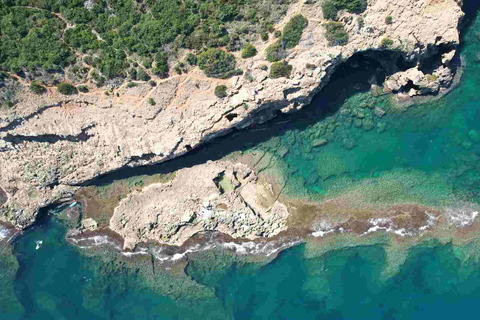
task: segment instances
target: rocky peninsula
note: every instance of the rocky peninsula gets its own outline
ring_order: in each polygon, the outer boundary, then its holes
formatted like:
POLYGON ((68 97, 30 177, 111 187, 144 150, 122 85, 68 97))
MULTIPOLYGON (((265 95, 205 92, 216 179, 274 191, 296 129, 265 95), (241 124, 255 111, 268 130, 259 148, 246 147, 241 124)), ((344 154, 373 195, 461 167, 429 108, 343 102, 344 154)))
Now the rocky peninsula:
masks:
MULTIPOLYGON (((108 223, 102 223, 89 216, 89 202, 82 194, 82 188, 99 177, 123 168, 157 164, 183 155, 234 130, 264 123, 280 114, 298 111, 309 104, 315 95, 327 85, 331 77, 342 64, 355 64, 365 59, 377 62, 384 79, 373 77, 369 80, 374 95, 393 94, 400 109, 405 108, 401 103, 420 95, 439 96, 450 88, 458 67, 459 28, 463 19, 462 0, 369 0, 367 8, 362 14, 342 12, 337 23, 343 24, 349 43, 331 46, 327 35, 328 22, 323 16, 321 3, 307 0, 291 4, 285 17, 275 28, 280 30, 294 16, 300 14, 308 20, 298 46, 287 51, 285 63, 292 67, 289 77, 271 77, 267 71, 272 65, 266 58, 266 48, 276 40, 255 43, 259 54, 249 59, 238 59, 243 75, 227 79, 208 79, 197 67, 187 73, 156 81, 156 86, 137 80, 134 87, 124 84, 112 87, 108 94, 98 89, 65 97, 53 89, 39 97, 24 89, 14 110, 0 109, 0 220, 22 230, 34 223, 40 208, 78 200, 86 211, 80 230, 87 232, 108 228, 124 238, 123 249, 133 250, 138 243, 153 241, 161 244, 182 245, 192 236, 203 231, 218 231, 232 237, 247 241, 269 237, 277 239, 293 230, 318 236, 331 232, 352 232, 359 235, 382 229, 399 234, 418 234, 435 225, 442 213, 426 207, 407 205, 380 208, 366 207, 359 192, 352 192, 330 202, 314 204, 290 199, 282 194, 284 181, 274 172, 262 174, 256 171, 257 162, 266 160, 272 155, 262 155, 262 159, 248 155, 231 161, 221 160, 179 170, 172 179, 137 188, 118 201, 107 215, 108 223), (227 97, 219 98, 213 93, 219 84, 227 87, 227 97), (342 216, 328 216, 332 212, 342 212, 342 216)), ((465 216, 473 221, 475 212, 472 208, 465 216)), ((319 147, 329 140, 318 140, 319 147)))

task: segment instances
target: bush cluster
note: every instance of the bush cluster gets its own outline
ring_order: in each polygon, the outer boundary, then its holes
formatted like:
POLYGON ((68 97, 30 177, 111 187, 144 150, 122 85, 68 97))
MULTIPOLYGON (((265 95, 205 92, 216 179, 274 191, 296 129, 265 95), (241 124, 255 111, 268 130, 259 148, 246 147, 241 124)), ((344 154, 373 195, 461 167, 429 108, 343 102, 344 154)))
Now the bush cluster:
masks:
POLYGON ((278 33, 279 39, 274 43, 268 46, 266 50, 267 55, 266 57, 267 61, 274 62, 282 60, 286 57, 286 49, 295 47, 299 42, 301 38, 304 28, 308 25, 308 20, 299 14, 294 16, 293 16, 285 26, 283 30, 283 36, 281 32, 278 33))
POLYGON ((235 70, 236 64, 236 60, 234 56, 230 53, 228 53, 216 48, 211 48, 201 53, 198 57, 198 63, 199 67, 208 77, 217 78, 227 78, 232 76, 237 73, 235 70))
POLYGON ((288 64, 288 63, 281 61, 283 62, 277 62, 273 63, 270 69, 270 78, 277 78, 284 77, 288 78, 293 68, 293 66, 288 64))
POLYGON ((322 6, 323 15, 325 19, 336 20, 337 18, 337 13, 342 10, 345 10, 351 13, 360 13, 366 10, 367 6, 367 0, 325 0, 322 6))
POLYGON ((329 46, 344 45, 348 42, 348 35, 342 23, 330 21, 325 24, 326 33, 325 35, 329 46))
POLYGON ((196 55, 190 52, 188 52, 185 59, 187 63, 191 66, 193 66, 197 65, 197 59, 196 55))
POLYGON ((78 87, 77 85, 77 90, 83 93, 85 93, 89 92, 88 86, 84 85, 79 85, 78 87))
POLYGON ((286 48, 292 48, 299 44, 304 28, 308 25, 308 20, 299 14, 294 16, 293 16, 285 26, 283 30, 283 35, 282 40, 286 48))
POLYGON ((257 50, 252 44, 248 43, 247 43, 245 47, 242 51, 241 54, 242 58, 249 58, 254 56, 257 54, 257 50))
POLYGON ((72 85, 71 84, 62 82, 57 85, 57 89, 61 94, 68 95, 76 94, 77 93, 77 89, 72 85))
POLYGON ((98 78, 95 83, 101 84, 107 79, 130 76, 138 66, 126 57, 135 57, 148 69, 147 74, 155 74, 161 77, 168 77, 168 61, 176 57, 180 48, 203 50, 209 48, 224 47, 231 51, 240 49, 242 42, 253 33, 258 34, 273 30, 273 24, 277 23, 292 0, 164 0, 160 1, 104 0, 94 0, 92 8, 86 9, 83 1, 47 0, 9 0, 0 2, 0 69, 16 72, 21 71, 34 71, 40 68, 49 71, 62 71, 77 60, 76 52, 86 53, 85 62, 97 69, 104 79, 98 78), (67 22, 75 27, 67 29, 67 22), (56 14, 61 14, 62 19, 57 18, 56 14))
POLYGON ((227 87, 224 85, 219 85, 215 87, 215 95, 219 98, 225 98, 227 95, 227 87))
POLYGON ((46 93, 46 88, 42 85, 39 83, 35 81, 32 81, 30 85, 30 91, 38 95, 43 94, 45 91, 46 93))
POLYGON ((393 40, 392 40, 388 38, 384 38, 381 40, 380 47, 383 48, 388 48, 392 46, 393 44, 393 40))
POLYGON ((281 41, 278 41, 268 46, 266 50, 267 55, 266 56, 267 61, 274 62, 279 61, 285 58, 286 56, 286 52, 283 46, 282 45, 281 41))

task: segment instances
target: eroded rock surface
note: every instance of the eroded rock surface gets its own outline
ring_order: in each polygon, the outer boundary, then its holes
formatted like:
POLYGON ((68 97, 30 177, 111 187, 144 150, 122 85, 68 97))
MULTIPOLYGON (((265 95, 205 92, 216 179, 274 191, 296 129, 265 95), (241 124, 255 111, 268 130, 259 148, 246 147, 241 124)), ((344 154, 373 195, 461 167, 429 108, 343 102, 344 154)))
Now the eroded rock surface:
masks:
POLYGON ((174 180, 167 183, 152 184, 140 191, 134 191, 118 205, 110 222, 110 228, 125 238, 124 249, 133 249, 136 244, 140 242, 155 241, 161 244, 181 245, 194 234, 203 231, 219 231, 235 238, 243 238, 254 239, 258 237, 271 237, 286 229, 286 221, 289 215, 286 206, 277 200, 279 192, 276 187, 257 175, 247 166, 241 163, 233 164, 229 162, 219 161, 184 169, 177 172, 174 180))
POLYGON ((393 52, 381 63, 388 71, 397 86, 402 86, 405 80, 415 80, 418 86, 426 83, 425 63, 430 57, 439 56, 434 67, 428 84, 433 92, 449 83, 449 63, 459 42, 458 25, 463 16, 459 0, 369 0, 367 9, 361 16, 345 13, 339 19, 345 24, 349 39, 348 45, 328 47, 320 2, 304 1, 292 4, 284 20, 276 26, 279 30, 295 14, 302 13, 309 21, 299 45, 290 51, 286 61, 293 66, 291 78, 270 79, 263 66, 271 64, 265 60, 265 48, 274 41, 255 43, 259 54, 251 59, 241 59, 238 52, 238 66, 248 74, 228 80, 208 79, 196 68, 186 75, 176 76, 158 82, 156 88, 139 81, 136 87, 122 86, 113 90, 113 94, 86 93, 67 98, 51 92, 39 97, 23 91, 15 110, 0 110, 0 187, 7 192, 8 201, 0 208, 0 218, 22 228, 33 222, 39 207, 68 199, 79 184, 122 167, 158 163, 181 155, 204 142, 225 134, 235 127, 240 129, 255 123, 262 123, 274 117, 277 113, 295 111, 310 103, 312 97, 323 88, 338 65, 356 53, 393 52), (214 87, 220 84, 228 86, 228 98, 218 99, 214 94, 214 87), (396 59, 401 59, 413 70, 399 70, 396 59), (384 38, 392 39, 392 45, 388 48, 381 46, 384 38), (408 75, 418 69, 424 75, 411 79, 408 75), (387 16, 392 16, 392 24, 384 23, 387 16), (154 104, 148 102, 150 98, 154 100, 154 104))

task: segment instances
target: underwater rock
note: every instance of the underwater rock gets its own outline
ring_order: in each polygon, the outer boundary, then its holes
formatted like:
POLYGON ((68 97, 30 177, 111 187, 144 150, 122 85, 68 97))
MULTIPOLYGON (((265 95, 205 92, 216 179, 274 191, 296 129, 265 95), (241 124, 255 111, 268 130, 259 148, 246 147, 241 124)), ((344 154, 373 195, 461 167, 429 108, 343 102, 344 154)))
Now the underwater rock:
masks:
POLYGON ((368 131, 374 128, 375 126, 375 124, 373 120, 371 119, 365 119, 363 122, 363 128, 367 131, 368 131))
POLYGON ((342 147, 348 150, 351 150, 356 147, 356 142, 353 138, 349 137, 348 138, 344 138, 341 142, 342 147))
POLYGON ((326 139, 317 139, 312 142, 312 147, 319 147, 324 145, 328 143, 328 140, 326 139))
POLYGON ((282 145, 276 150, 276 151, 278 155, 282 158, 284 157, 288 154, 289 150, 286 146, 282 145))
POLYGON ((353 123, 354 123, 354 126, 358 128, 361 128, 363 125, 363 120, 358 118, 356 118, 353 123))
POLYGON ((374 110, 374 114, 378 117, 380 118, 384 116, 387 113, 384 110, 378 107, 375 107, 374 110))
POLYGON ((468 135, 471 141, 476 143, 480 141, 480 136, 476 130, 470 130, 468 133, 468 135))
POLYGON ((380 133, 384 132, 386 129, 386 124, 382 122, 378 122, 376 128, 377 126, 377 132, 380 133))

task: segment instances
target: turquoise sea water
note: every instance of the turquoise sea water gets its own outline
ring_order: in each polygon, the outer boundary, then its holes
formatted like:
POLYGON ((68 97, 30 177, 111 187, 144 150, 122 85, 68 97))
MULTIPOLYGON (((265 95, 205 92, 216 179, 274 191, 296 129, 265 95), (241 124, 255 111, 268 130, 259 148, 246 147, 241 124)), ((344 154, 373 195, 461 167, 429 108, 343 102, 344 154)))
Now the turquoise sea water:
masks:
MULTIPOLYGON (((392 262, 388 245, 382 244, 340 248, 317 254, 308 243, 284 251, 270 263, 247 263, 239 257, 217 250, 192 254, 187 264, 163 271, 158 261, 147 258, 129 262, 105 248, 90 252, 82 252, 65 241, 66 228, 56 216, 58 211, 52 209, 43 217, 43 221, 16 240, 12 251, 2 249, 0 261, 0 319, 292 319, 449 319, 455 317, 476 317, 476 305, 480 300, 480 258, 478 240, 474 239, 462 246, 441 243, 433 239, 412 247, 398 256, 399 269, 387 278, 384 274, 392 262), (44 242, 38 251, 34 244, 38 239, 44 242)), ((414 200, 426 204, 443 205, 455 201, 479 202, 480 182, 480 141, 474 133, 480 134, 480 66, 478 62, 480 19, 476 20, 466 35, 462 52, 468 63, 461 85, 443 99, 403 111, 394 108, 385 97, 375 98, 367 92, 356 92, 341 75, 326 88, 327 93, 315 100, 314 105, 284 124, 280 120, 271 124, 264 136, 258 131, 243 132, 228 138, 227 144, 242 146, 245 152, 265 151, 273 154, 287 181, 287 192, 295 196, 319 199, 335 195, 345 189, 368 185, 372 202, 414 200), (358 129, 353 122, 352 112, 364 112, 364 117, 358 129), (313 143, 323 137, 330 141, 324 146, 314 148, 313 143), (384 117, 375 116, 372 106, 387 111, 384 117)), ((206 148, 194 157, 212 156, 211 149, 206 148)), ((354 70, 357 78, 366 78, 367 70, 354 70)))

